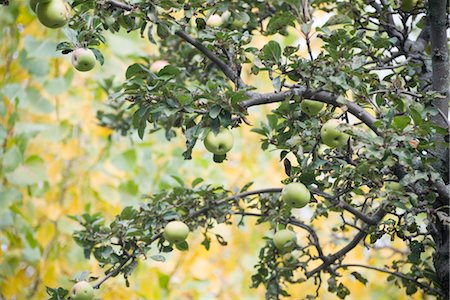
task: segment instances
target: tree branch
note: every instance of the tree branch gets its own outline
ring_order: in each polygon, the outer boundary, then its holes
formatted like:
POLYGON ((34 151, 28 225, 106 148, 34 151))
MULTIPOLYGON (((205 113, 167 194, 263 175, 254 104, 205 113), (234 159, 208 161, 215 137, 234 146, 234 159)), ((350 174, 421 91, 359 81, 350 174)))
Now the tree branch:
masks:
POLYGON ((398 277, 415 283, 415 284, 423 289, 442 296, 443 294, 442 292, 427 285, 411 277, 405 275, 399 272, 389 270, 375 267, 357 264, 345 264, 338 266, 335 270, 340 269, 338 268, 359 267, 369 269, 384 273, 390 274, 398 277))
MULTIPOLYGON (((367 231, 370 226, 366 225, 363 230, 356 234, 352 241, 351 241, 345 246, 342 249, 327 257, 328 261, 323 263, 311 271, 305 273, 305 277, 309 278, 326 268, 327 268, 338 259, 339 259, 345 255, 359 244, 360 241, 364 239, 367 235, 367 231)), ((386 214, 386 210, 379 208, 375 213, 373 217, 378 223, 386 214)))
POLYGON ((316 91, 302 87, 298 87, 276 93, 263 93, 263 94, 251 92, 247 93, 251 98, 240 103, 242 107, 247 108, 258 105, 284 101, 294 96, 298 96, 321 102, 335 106, 345 108, 353 115, 365 124, 373 131, 380 136, 380 133, 375 125, 376 118, 374 117, 363 108, 355 103, 345 99, 338 101, 337 102, 338 96, 326 91, 316 91))
POLYGON ((189 43, 202 53, 215 64, 219 67, 219 68, 225 75, 227 77, 235 84, 238 89, 245 86, 245 84, 237 73, 229 66, 220 59, 217 55, 207 48, 199 41, 195 39, 188 34, 184 30, 179 30, 174 33, 184 40, 189 43))
MULTIPOLYGON (((231 200, 234 199, 244 198, 248 196, 266 193, 277 193, 281 192, 282 188, 269 188, 265 189, 244 192, 225 198, 214 203, 215 205, 219 205, 231 200)), ((98 289, 106 280, 119 274, 125 266, 131 259, 135 257, 133 253, 127 255, 127 258, 120 263, 118 267, 97 281, 93 286, 94 289, 98 289)), ((191 219, 203 214, 207 212, 210 208, 210 204, 197 211, 189 215, 186 219, 191 219)), ((161 237, 162 233, 163 232, 153 235, 148 243, 149 245, 161 237)))
MULTIPOLYGON (((199 41, 191 36, 186 32, 182 30, 179 30, 175 32, 176 35, 190 44, 205 55, 209 59, 215 64, 216 64, 223 73, 228 78, 236 85, 237 89, 245 86, 245 84, 240 77, 237 72, 236 72, 229 66, 224 62, 213 52, 206 47, 199 41)), ((117 8, 129 11, 135 9, 131 6, 118 1, 110 0, 106 2, 116 8, 117 8)))
POLYGON ((367 224, 372 225, 376 225, 379 221, 374 218, 372 218, 366 215, 344 201, 340 200, 339 199, 339 198, 335 196, 328 194, 317 189, 310 189, 312 193, 319 195, 330 201, 336 206, 342 208, 347 211, 349 212, 367 224))
POLYGON ((113 7, 128 11, 130 11, 134 9, 133 6, 127 4, 119 1, 113 0, 109 0, 105 2, 113 7))

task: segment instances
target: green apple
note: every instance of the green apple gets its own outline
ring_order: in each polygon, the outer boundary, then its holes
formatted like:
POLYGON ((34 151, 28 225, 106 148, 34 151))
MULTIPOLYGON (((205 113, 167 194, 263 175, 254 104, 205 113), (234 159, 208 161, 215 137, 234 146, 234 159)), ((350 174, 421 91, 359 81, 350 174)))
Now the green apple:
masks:
POLYGON ((96 62, 96 58, 94 53, 92 50, 83 48, 78 48, 72 52, 72 64, 78 71, 82 71, 83 72, 92 70, 94 67, 96 62))
POLYGON ((310 100, 302 100, 300 106, 301 104, 301 110, 306 114, 311 117, 315 116, 321 111, 324 106, 324 103, 316 101, 310 100))
POLYGON ((45 26, 51 28, 56 28, 63 27, 67 22, 69 17, 69 13, 66 5, 63 0, 52 0, 48 2, 40 2, 36 7, 36 14, 40 22, 45 26))
POLYGON ((301 208, 305 206, 310 202, 311 196, 310 192, 306 186, 301 183, 290 183, 283 188, 281 195, 282 200, 289 206, 295 208, 301 208))
POLYGON ((94 298, 94 290, 93 288, 88 282, 84 281, 80 281, 75 284, 72 288, 70 292, 70 296, 72 300, 93 300, 94 298))
POLYGON ((166 240, 170 242, 176 244, 185 241, 189 233, 189 229, 187 225, 184 223, 180 221, 172 221, 168 223, 164 229, 163 236, 166 240))
POLYGON ((222 25, 224 21, 220 15, 214 14, 210 16, 209 16, 206 22, 206 24, 210 27, 217 27, 222 25))
POLYGON ((337 119, 330 119, 323 125, 320 133, 322 142, 328 146, 332 148, 338 148, 342 147, 346 145, 349 139, 349 135, 343 132, 339 127, 342 122, 337 119))
POLYGON ((220 155, 224 155, 232 149, 234 142, 234 138, 232 133, 230 129, 225 128, 221 128, 219 132, 216 135, 212 130, 207 134, 204 141, 205 148, 210 152, 214 154, 220 155))
POLYGON ((402 11, 409 12, 413 10, 417 5, 418 0, 401 0, 401 4, 400 7, 402 11))
POLYGON ((284 229, 277 232, 276 233, 273 238, 273 242, 275 246, 280 252, 284 253, 292 251, 295 248, 297 239, 296 235, 293 231, 285 229, 284 229))

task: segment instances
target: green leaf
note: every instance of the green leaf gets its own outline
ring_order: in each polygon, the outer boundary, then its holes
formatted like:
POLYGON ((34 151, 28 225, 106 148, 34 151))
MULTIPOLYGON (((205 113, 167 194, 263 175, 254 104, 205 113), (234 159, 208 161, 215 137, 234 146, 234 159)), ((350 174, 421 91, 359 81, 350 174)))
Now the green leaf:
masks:
POLYGON ((424 248, 423 244, 417 241, 412 241, 410 245, 409 245, 411 253, 408 256, 409 261, 413 264, 418 264, 420 261, 420 256, 423 251, 424 253, 424 248))
POLYGON ((269 61, 273 61, 278 62, 281 58, 281 54, 282 52, 281 47, 278 42, 274 41, 270 41, 262 48, 263 58, 264 59, 269 61))
POLYGON ((356 279, 365 285, 367 284, 368 280, 359 273, 355 271, 351 273, 356 279))
POLYGON ((46 165, 44 161, 40 157, 36 156, 30 156, 25 162, 25 164, 19 166, 11 173, 7 175, 8 180, 12 183, 22 186, 29 185, 41 182, 47 180, 47 174, 46 165))
POLYGON ((160 255, 154 255, 150 256, 151 259, 155 261, 161 262, 165 262, 165 260, 166 260, 164 256, 160 255))
POLYGON ((14 170, 23 161, 22 153, 16 145, 15 145, 9 149, 5 154, 3 158, 3 167, 6 172, 10 172, 14 170))
POLYGON ((178 250, 183 251, 185 251, 189 250, 189 246, 187 242, 185 241, 175 244, 175 246, 178 250))
POLYGON ((204 179, 199 177, 195 178, 197 179, 194 179, 191 185, 193 188, 199 184, 204 181, 204 179))
POLYGON ((219 105, 213 105, 209 112, 209 116, 213 119, 217 118, 217 115, 218 117, 220 113, 222 109, 223 108, 219 105))
POLYGON ((159 76, 157 77, 171 76, 175 76, 181 73, 181 71, 176 67, 171 65, 167 65, 159 71, 157 75, 159 76))
POLYGON ((401 132, 402 131, 404 130, 406 126, 410 123, 411 120, 409 116, 405 115, 401 116, 395 116, 391 124, 394 129, 396 129, 401 132))

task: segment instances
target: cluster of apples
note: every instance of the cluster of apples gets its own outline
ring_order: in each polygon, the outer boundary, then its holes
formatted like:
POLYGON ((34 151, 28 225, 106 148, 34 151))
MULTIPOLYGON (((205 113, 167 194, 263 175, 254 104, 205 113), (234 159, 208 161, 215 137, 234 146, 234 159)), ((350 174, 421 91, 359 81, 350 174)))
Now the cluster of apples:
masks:
MULTIPOLYGON (((284 203, 289 207, 294 208, 303 208, 310 202, 311 198, 311 194, 307 187, 302 183, 298 182, 294 182, 289 184, 284 187, 281 193, 281 198, 284 203)), ((297 239, 296 234, 292 231, 287 229, 283 229, 276 232, 273 238, 273 242, 276 248, 282 253, 290 252, 295 248, 297 239)))
MULTIPOLYGON (((347 144, 347 142, 349 139, 349 135, 343 132, 339 127, 342 121, 335 119, 330 119, 322 126, 320 134, 322 142, 326 145, 332 148, 340 148, 347 144)), ((302 100, 301 104, 300 104, 302 112, 311 117, 315 116, 321 111, 324 106, 324 103, 312 100, 302 100)))
MULTIPOLYGON (((33 12, 35 12, 38 19, 42 25, 53 29, 63 27, 68 22, 70 14, 69 15, 69 10, 64 0, 30 0, 29 4, 33 12)), ((85 72, 94 68, 96 60, 95 54, 92 50, 80 47, 76 49, 72 52, 72 58, 71 60, 74 67, 79 71, 85 72)))

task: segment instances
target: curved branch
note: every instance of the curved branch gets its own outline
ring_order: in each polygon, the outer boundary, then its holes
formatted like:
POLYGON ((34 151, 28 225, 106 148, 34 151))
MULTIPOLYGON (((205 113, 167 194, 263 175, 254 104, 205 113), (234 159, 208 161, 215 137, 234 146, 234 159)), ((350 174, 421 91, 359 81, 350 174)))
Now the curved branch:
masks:
POLYGON ((121 9, 128 11, 129 11, 133 10, 133 6, 127 4, 119 1, 111 0, 109 0, 105 2, 113 7, 121 9))
MULTIPOLYGON (((199 41, 191 36, 186 32, 182 30, 177 30, 175 33, 176 35, 190 44, 205 55, 209 59, 215 64, 216 64, 223 73, 228 78, 235 84, 238 89, 245 86, 245 84, 242 80, 238 73, 225 63, 214 53, 205 46, 199 41)), ((121 2, 113 0, 108 0, 107 3, 113 7, 129 11, 134 10, 133 6, 131 6, 121 2)))
POLYGON ((411 277, 405 275, 399 272, 389 270, 365 265, 355 264, 343 264, 334 269, 336 270, 341 268, 356 267, 364 268, 396 276, 403 279, 413 282, 418 286, 425 290, 427 290, 435 294, 437 294, 443 296, 444 294, 440 291, 429 286, 411 277))
POLYGON ((225 75, 227 77, 235 84, 238 89, 241 87, 245 86, 245 84, 237 73, 229 66, 220 59, 217 55, 207 48, 199 41, 188 34, 183 30, 179 30, 175 32, 175 34, 193 46, 201 52, 215 64, 219 67, 219 68, 225 75))
POLYGON ((375 225, 379 222, 374 218, 372 218, 366 215, 344 201, 340 200, 339 201, 339 196, 334 196, 326 193, 317 189, 311 188, 313 189, 310 189, 311 192, 325 198, 326 199, 330 201, 336 206, 342 208, 355 216, 367 224, 371 225, 375 225))
MULTIPOLYGON (((328 257, 324 255, 322 247, 320 245, 319 239, 317 235, 317 234, 313 228, 298 220, 294 217, 291 217, 286 223, 303 229, 308 232, 311 237, 312 241, 312 243, 316 249, 318 253, 319 258, 323 261, 326 262, 328 257)), ((256 213, 243 212, 237 211, 233 214, 245 216, 264 217, 268 217, 267 216, 262 214, 256 213)))
POLYGON ((263 94, 251 92, 246 93, 251 98, 240 103, 242 107, 247 108, 258 105, 271 103, 284 101, 284 100, 293 96, 298 96, 314 100, 335 106, 345 108, 353 115, 365 124, 378 135, 381 135, 376 126, 375 123, 377 119, 364 109, 355 103, 345 99, 338 101, 338 96, 326 91, 316 91, 302 87, 295 88, 277 93, 263 93, 263 94))
MULTIPOLYGON (((327 262, 322 263, 322 264, 311 271, 305 273, 305 277, 309 278, 319 272, 328 267, 337 260, 341 258, 358 245, 360 241, 364 239, 367 235, 367 230, 371 226, 367 225, 363 229, 363 230, 356 234, 352 241, 351 241, 345 246, 340 250, 329 256, 328 257, 327 262)), ((378 223, 387 213, 384 209, 380 208, 375 213, 373 217, 378 223)))
MULTIPOLYGON (((268 189, 263 189, 251 191, 243 192, 214 202, 215 205, 219 205, 227 202, 233 199, 244 198, 248 196, 266 193, 277 193, 281 192, 282 188, 266 188, 268 189)), ((100 287, 106 280, 119 274, 125 266, 131 259, 135 257, 133 253, 128 254, 126 259, 120 263, 118 267, 97 281, 93 286, 94 289, 99 289, 100 287)), ((205 213, 209 210, 211 204, 208 205, 197 211, 189 215, 186 219, 191 219, 196 217, 205 213)), ((148 244, 152 243, 161 237, 162 233, 163 232, 153 235, 148 244)))

